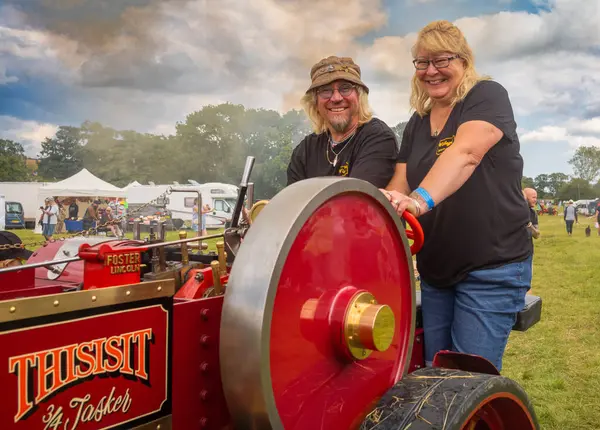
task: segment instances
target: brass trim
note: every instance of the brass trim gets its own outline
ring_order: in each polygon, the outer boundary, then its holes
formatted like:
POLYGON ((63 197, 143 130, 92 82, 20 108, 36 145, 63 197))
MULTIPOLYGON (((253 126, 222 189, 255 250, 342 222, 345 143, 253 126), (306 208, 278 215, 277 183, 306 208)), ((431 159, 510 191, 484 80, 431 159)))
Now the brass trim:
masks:
POLYGON ((346 310, 344 325, 344 335, 346 345, 352 357, 358 360, 363 360, 370 356, 373 351, 384 351, 388 349, 392 342, 395 329, 395 320, 393 312, 389 306, 382 304, 378 304, 374 296, 368 292, 358 292, 350 301, 346 310))
POLYGON ((269 200, 261 200, 253 204, 248 213, 249 219, 250 217, 251 222, 254 222, 259 213, 260 213, 269 202, 269 200))
POLYGON ((136 427, 131 430, 172 430, 172 414, 167 416, 163 417, 153 421, 136 427))
POLYGON ((175 279, 165 279, 163 280, 151 281, 119 286, 61 293, 49 295, 16 299, 5 301, 0 301, 0 323, 15 321, 37 317, 59 314, 72 311, 92 309, 110 305, 120 304, 150 299, 173 296, 175 292, 175 279))

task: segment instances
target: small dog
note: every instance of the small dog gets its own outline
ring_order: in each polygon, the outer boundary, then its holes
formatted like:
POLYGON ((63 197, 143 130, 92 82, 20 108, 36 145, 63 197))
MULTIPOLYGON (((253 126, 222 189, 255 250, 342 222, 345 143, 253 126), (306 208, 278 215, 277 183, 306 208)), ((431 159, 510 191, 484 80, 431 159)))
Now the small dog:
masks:
POLYGON ((588 225, 585 230, 585 233, 586 237, 590 237, 591 233, 591 229, 589 225, 588 225))

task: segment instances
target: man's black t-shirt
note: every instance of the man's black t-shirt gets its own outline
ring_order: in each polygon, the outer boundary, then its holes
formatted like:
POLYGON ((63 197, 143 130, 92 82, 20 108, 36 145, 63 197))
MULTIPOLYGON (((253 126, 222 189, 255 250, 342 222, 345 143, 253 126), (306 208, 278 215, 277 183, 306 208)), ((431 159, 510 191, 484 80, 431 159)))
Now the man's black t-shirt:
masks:
POLYGON ((436 137, 431 137, 430 116, 419 117, 415 112, 405 129, 398 158, 398 163, 407 163, 407 178, 410 189, 414 191, 419 186, 439 156, 452 145, 459 126, 467 121, 478 120, 486 121, 498 127, 503 133, 502 139, 490 149, 472 175, 461 188, 432 210, 419 218, 425 234, 425 243, 417 258, 417 268, 422 279, 428 284, 439 287, 449 287, 461 281, 469 272, 479 269, 491 268, 526 259, 532 252, 532 244, 526 227, 529 221, 528 205, 523 196, 521 185, 523 165, 513 112, 507 92, 501 85, 493 81, 480 81, 469 93, 463 101, 455 105, 441 133, 436 137))
POLYGON ((531 207, 529 208, 530 212, 530 222, 531 222, 533 226, 537 226, 539 223, 539 221, 537 213, 535 209, 531 207))
POLYGON ((329 133, 318 134, 312 133, 306 137, 294 148, 287 171, 288 185, 301 180, 309 178, 327 176, 344 176, 358 178, 369 182, 379 188, 385 188, 393 176, 397 157, 397 141, 395 135, 389 126, 377 118, 373 118, 367 123, 359 127, 354 135, 343 142, 338 143, 332 150, 329 140, 329 133), (337 154, 337 165, 332 165, 337 154))

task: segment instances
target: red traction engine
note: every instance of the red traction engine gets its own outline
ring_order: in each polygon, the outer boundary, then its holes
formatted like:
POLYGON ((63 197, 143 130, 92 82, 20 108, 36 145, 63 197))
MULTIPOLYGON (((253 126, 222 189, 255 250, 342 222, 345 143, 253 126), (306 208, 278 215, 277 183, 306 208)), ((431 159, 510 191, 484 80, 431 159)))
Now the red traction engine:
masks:
POLYGON ((224 232, 216 254, 189 253, 187 238, 172 242, 112 241, 79 244, 76 261, 64 263, 61 269, 70 273, 69 282, 14 284, 16 278, 35 270, 29 266, 0 271, 0 291, 12 291, 12 297, 0 300, 0 343, 1 429, 177 429, 279 429, 302 430, 391 429, 490 430, 539 428, 532 404, 523 389, 482 358, 448 352, 439 353, 431 367, 425 367, 418 299, 409 238, 413 238, 412 251, 416 253, 424 241, 417 221, 408 214, 404 217, 412 229, 409 233, 382 194, 367 182, 346 178, 319 178, 302 181, 286 188, 265 205, 251 225, 235 224, 224 232))

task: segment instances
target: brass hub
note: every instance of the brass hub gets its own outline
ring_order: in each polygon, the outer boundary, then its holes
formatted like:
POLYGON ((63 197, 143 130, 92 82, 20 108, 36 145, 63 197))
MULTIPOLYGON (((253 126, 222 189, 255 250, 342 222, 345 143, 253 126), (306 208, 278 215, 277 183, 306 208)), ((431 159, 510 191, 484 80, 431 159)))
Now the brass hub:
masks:
POLYGON ((378 304, 373 295, 367 292, 360 292, 352 298, 347 308, 344 323, 344 335, 347 346, 351 355, 356 359, 365 359, 374 351, 384 351, 388 349, 392 342, 395 329, 395 318, 392 310, 389 306, 382 304, 378 304))

